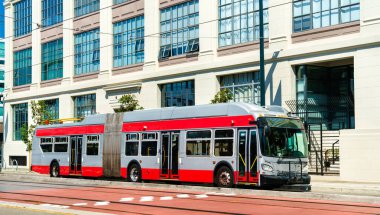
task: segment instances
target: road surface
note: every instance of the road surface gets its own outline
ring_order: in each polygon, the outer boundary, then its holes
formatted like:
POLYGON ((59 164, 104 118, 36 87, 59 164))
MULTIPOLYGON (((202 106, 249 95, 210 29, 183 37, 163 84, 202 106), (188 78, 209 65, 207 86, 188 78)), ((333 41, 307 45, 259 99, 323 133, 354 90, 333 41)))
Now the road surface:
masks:
MULTIPOLYGON (((6 202, 28 204, 35 205, 47 210, 54 209, 67 209, 85 212, 95 212, 109 214, 164 214, 168 215, 173 214, 195 214, 199 215, 208 214, 252 214, 256 215, 281 214, 307 214, 311 215, 315 214, 334 215, 363 214, 380 214, 380 205, 376 204, 358 203, 318 200, 296 199, 276 197, 271 197, 203 191, 201 186, 198 190, 179 190, 160 188, 144 188, 132 187, 81 185, 76 185, 60 184, 52 182, 19 182, 8 180, 0 180, 0 202, 6 202)), ((25 212, 26 209, 8 208, 0 206, 0 214, 35 214, 33 211, 25 212)))

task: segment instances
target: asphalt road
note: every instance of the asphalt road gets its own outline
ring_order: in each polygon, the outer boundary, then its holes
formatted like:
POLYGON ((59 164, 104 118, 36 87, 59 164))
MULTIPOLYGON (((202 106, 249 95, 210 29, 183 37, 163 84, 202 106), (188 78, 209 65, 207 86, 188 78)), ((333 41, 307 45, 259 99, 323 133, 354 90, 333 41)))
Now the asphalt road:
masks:
MULTIPOLYGON (((93 212, 113 214, 210 214, 253 214, 257 215, 280 214, 329 214, 333 215, 364 214, 380 214, 380 205, 363 203, 340 202, 336 201, 296 199, 279 197, 271 197, 203 191, 201 186, 198 190, 173 190, 161 188, 139 188, 135 187, 68 185, 50 183, 30 182, 0 181, 0 202, 7 202, 28 204, 37 206, 42 209, 39 214, 49 214, 46 210, 54 209, 56 211, 69 209, 84 212, 93 212)), ((26 212, 27 208, 18 209, 0 206, 0 214, 37 214, 32 210, 26 212)))

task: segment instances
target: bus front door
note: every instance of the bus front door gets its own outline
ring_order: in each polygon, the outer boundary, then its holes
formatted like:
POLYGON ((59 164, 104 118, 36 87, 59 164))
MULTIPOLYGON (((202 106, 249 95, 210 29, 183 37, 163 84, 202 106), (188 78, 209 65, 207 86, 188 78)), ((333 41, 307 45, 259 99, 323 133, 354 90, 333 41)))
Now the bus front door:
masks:
POLYGON ((72 136, 70 142, 70 174, 79 175, 81 174, 82 170, 81 171, 82 163, 82 137, 80 136, 72 136))
POLYGON ((245 183, 249 183, 256 184, 258 183, 257 164, 257 129, 243 129, 238 131, 238 148, 239 152, 238 157, 238 182, 245 183))
POLYGON ((161 140, 161 157, 160 155, 161 170, 160 175, 162 179, 177 179, 179 178, 178 173, 178 166, 179 144, 179 133, 177 132, 165 132, 167 133, 162 133, 161 140))

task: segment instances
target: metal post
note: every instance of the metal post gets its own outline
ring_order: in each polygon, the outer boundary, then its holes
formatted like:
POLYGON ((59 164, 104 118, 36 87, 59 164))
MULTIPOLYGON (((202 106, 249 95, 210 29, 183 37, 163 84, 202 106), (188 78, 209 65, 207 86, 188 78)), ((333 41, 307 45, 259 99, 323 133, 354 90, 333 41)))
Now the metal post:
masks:
POLYGON ((320 153, 321 159, 321 175, 324 175, 324 169, 323 171, 324 166, 323 153, 323 145, 322 140, 323 142, 322 126, 322 122, 320 125, 320 151, 321 155, 320 153))
POLYGON ((264 52, 264 26, 263 21, 264 23, 263 10, 263 0, 259 0, 259 19, 260 23, 259 27, 260 35, 260 92, 261 90, 260 104, 261 106, 265 106, 265 71, 264 52))

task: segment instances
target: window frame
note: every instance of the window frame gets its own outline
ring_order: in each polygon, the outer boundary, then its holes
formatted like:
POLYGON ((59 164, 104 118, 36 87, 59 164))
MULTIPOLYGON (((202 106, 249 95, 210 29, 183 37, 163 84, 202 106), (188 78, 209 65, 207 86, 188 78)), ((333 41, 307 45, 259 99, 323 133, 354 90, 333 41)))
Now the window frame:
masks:
POLYGON ((235 150, 236 140, 235 142, 236 136, 236 129, 230 128, 216 128, 218 129, 214 129, 213 134, 214 132, 213 141, 213 156, 218 157, 233 157, 235 154, 235 150), (216 144, 216 140, 232 140, 232 154, 230 155, 217 155, 215 154, 216 144), (232 131, 232 137, 216 137, 216 132, 219 131, 226 131, 224 130, 228 130, 232 131))
POLYGON ((141 142, 140 142, 141 140, 140 133, 136 132, 128 132, 126 133, 125 134, 125 149, 124 156, 130 157, 139 156, 140 152, 140 148, 141 142), (137 141, 137 154, 135 155, 127 155, 127 144, 130 143, 136 143, 137 141), (128 139, 127 136, 133 134, 137 135, 137 139, 128 139))
POLYGON ((185 133, 185 153, 186 157, 212 157, 212 151, 211 153, 212 148, 213 138, 213 130, 211 129, 196 129, 192 130, 186 130, 185 133), (204 140, 209 140, 208 154, 206 155, 192 155, 194 154, 188 155, 187 151, 187 147, 188 141, 202 141, 204 140), (198 131, 210 131, 210 137, 208 138, 188 138, 188 132, 195 132, 198 131))
POLYGON ((53 152, 56 153, 67 153, 69 148, 68 145, 69 147, 69 137, 65 136, 56 136, 58 137, 54 137, 54 145, 53 152), (67 145, 66 151, 62 151, 58 152, 56 150, 56 145, 67 145), (66 141, 57 141, 57 138, 66 138, 66 141))
POLYGON ((86 156, 99 156, 100 146, 100 135, 86 135, 86 156), (88 154, 89 144, 93 144, 94 146, 97 145, 97 153, 95 154, 88 154), (90 137, 97 137, 97 140, 96 141, 92 140, 89 140, 90 137))
POLYGON ((139 149, 140 151, 140 155, 143 157, 156 157, 158 156, 159 146, 160 141, 161 141, 159 137, 159 132, 141 132, 140 135, 141 139, 140 137, 140 145, 139 149), (156 142, 156 154, 154 155, 143 155, 143 142, 156 142), (143 134, 154 134, 156 135, 156 139, 145 139, 143 138, 143 134))
POLYGON ((54 138, 52 137, 43 137, 39 138, 39 143, 40 149, 41 149, 43 153, 53 153, 54 151, 54 138), (45 145, 51 145, 51 151, 43 151, 45 150, 41 147, 45 145), (52 141, 50 142, 45 142, 43 143, 42 141, 43 139, 46 140, 50 139, 52 141))
POLYGON ((59 39, 51 41, 41 44, 41 81, 47 81, 52 80, 59 79, 63 77, 63 38, 59 38, 59 39), (48 78, 51 74, 52 73, 54 74, 52 78, 48 78), (52 69, 50 68, 53 64, 54 68, 52 69))

